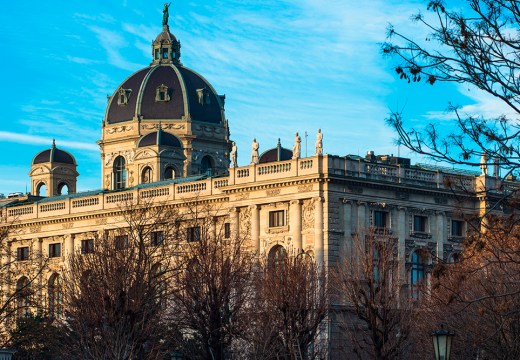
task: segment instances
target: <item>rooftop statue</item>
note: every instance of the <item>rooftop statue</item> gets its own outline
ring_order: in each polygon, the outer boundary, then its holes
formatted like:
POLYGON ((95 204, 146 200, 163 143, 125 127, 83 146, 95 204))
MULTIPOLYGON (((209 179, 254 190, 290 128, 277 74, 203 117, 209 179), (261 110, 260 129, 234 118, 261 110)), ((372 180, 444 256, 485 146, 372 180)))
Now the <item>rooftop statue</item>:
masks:
POLYGON ((163 20, 162 22, 163 26, 166 25, 168 25, 169 11, 169 6, 171 5, 171 1, 169 4, 165 3, 164 5, 163 12, 163 20))

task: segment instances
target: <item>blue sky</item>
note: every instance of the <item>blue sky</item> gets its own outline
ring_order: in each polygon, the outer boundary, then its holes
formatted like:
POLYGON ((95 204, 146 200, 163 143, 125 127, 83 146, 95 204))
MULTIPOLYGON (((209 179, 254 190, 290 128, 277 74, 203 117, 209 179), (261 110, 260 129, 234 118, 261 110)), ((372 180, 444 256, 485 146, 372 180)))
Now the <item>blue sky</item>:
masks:
MULTIPOLYGON (((387 0, 229 0, 177 1, 170 6, 170 29, 182 43, 181 60, 184 65, 202 74, 220 94, 226 94, 226 115, 229 120, 232 140, 237 142, 239 166, 247 164, 250 157, 250 143, 255 136, 262 151, 275 146, 279 137, 283 146, 291 148, 295 131, 303 135, 307 130, 310 156, 318 127, 324 134, 324 152, 337 155, 360 154, 372 149, 379 154, 396 154, 395 133, 384 122, 390 111, 400 109, 411 123, 420 125, 429 121, 449 121, 451 116, 444 111, 451 100, 473 113, 494 114, 501 109, 500 103, 460 85, 448 84, 409 84, 398 80, 392 69, 392 63, 380 54, 380 45, 385 39, 389 22, 403 32, 425 39, 426 32, 409 21, 411 15, 424 8, 427 1, 387 0)), ((30 190, 28 173, 33 155, 50 146, 55 137, 57 146, 73 153, 79 165, 78 191, 101 188, 99 140, 108 95, 131 73, 150 64, 151 42, 161 30, 163 1, 138 0, 116 1, 41 1, 25 0, 6 2, 0 15, 0 98, 2 108, 0 136, 0 193, 30 190)), ((305 154, 305 137, 301 152, 305 154)), ((410 155, 403 150, 400 155, 410 155)))

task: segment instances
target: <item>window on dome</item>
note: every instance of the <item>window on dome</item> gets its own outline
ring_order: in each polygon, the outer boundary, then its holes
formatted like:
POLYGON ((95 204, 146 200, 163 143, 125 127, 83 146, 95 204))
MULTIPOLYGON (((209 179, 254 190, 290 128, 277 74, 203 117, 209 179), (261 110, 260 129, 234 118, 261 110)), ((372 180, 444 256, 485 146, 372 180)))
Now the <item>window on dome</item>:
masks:
POLYGON ((156 88, 156 94, 155 101, 158 102, 165 102, 170 101, 169 90, 169 89, 166 85, 162 84, 156 88))
POLYGON ((160 49, 156 48, 158 49, 155 49, 155 56, 154 54, 155 59, 159 59, 160 55, 160 49))
POLYGON ((127 104, 131 93, 132 91, 133 90, 129 89, 120 88, 118 92, 118 105, 122 106, 127 104))
POLYGON ((167 48, 163 48, 162 50, 163 54, 163 59, 168 59, 168 50, 167 48))
POLYGON ((113 167, 114 179, 114 189, 117 190, 124 189, 126 186, 126 176, 125 159, 121 156, 119 156, 115 159, 113 167))

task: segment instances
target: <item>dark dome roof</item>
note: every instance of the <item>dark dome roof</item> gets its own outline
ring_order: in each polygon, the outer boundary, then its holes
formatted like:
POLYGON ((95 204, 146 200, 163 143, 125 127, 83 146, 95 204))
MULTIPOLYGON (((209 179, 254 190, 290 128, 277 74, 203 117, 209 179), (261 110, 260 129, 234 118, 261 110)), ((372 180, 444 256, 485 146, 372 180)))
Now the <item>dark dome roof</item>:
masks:
POLYGON ((219 124, 224 122, 224 115, 222 101, 211 85, 199 74, 181 65, 175 65, 170 63, 149 66, 136 72, 123 81, 113 94, 109 102, 106 113, 106 120, 108 124, 118 123, 132 120, 139 117, 143 120, 179 120, 183 117, 189 115, 193 121, 198 121, 219 124), (157 98, 160 89, 165 89, 170 100, 164 101, 157 98), (120 104, 120 90, 127 93, 127 104, 120 104))
POLYGON ((40 152, 34 157, 32 163, 33 165, 42 163, 53 162, 59 163, 76 165, 76 161, 72 155, 66 151, 56 148, 54 141, 51 148, 40 152))
POLYGON ((182 148, 182 144, 178 138, 170 133, 166 132, 161 129, 161 130, 150 133, 141 137, 138 143, 138 147, 155 146, 153 145, 164 146, 168 146, 182 148))
POLYGON ((270 149, 266 151, 261 154, 259 159, 259 163, 266 163, 270 162, 290 160, 291 159, 293 154, 291 150, 278 146, 278 147, 270 149))

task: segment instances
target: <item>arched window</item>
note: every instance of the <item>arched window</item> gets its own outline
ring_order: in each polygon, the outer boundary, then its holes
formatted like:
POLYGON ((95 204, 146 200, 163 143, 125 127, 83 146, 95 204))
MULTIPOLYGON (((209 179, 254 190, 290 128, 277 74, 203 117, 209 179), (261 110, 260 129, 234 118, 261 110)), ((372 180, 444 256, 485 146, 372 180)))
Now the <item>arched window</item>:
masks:
POLYGON ((164 278, 166 271, 165 266, 159 263, 153 266, 151 273, 152 280, 151 283, 154 288, 155 298, 157 302, 161 305, 161 309, 166 307, 167 293, 167 286, 166 282, 164 278))
POLYGON ((213 162, 210 156, 206 155, 201 160, 201 172, 202 174, 206 174, 210 176, 212 175, 213 162))
POLYGON ((52 317, 57 318, 61 318, 63 314, 63 292, 62 279, 60 275, 55 272, 50 278, 48 284, 49 313, 52 317))
POLYGON ((270 251, 268 257, 268 262, 270 266, 278 267, 285 259, 287 255, 284 247, 280 245, 275 245, 270 251))
POLYGON ((17 314, 18 318, 30 316, 30 285, 28 277, 23 276, 18 280, 16 285, 17 303, 17 314))
POLYGON ((418 299, 420 296, 420 289, 425 279, 425 264, 424 259, 416 250, 412 255, 411 261, 410 280, 411 297, 414 299, 418 299))
POLYGON ((448 259, 448 263, 457 263, 460 259, 460 254, 456 252, 450 254, 448 259))
POLYGON ((59 195, 68 194, 69 192, 69 188, 67 184, 67 183, 62 182, 64 183, 60 183, 57 188, 57 194, 59 195))
POLYGON ((165 168, 164 175, 164 179, 166 180, 175 179, 175 170, 172 166, 168 166, 165 168))
POLYGON ((124 189, 126 186, 126 174, 125 161, 124 157, 120 156, 118 156, 114 161, 113 169, 114 177, 114 189, 117 190, 124 189))
POLYGON ((43 182, 41 182, 37 185, 36 190, 36 196, 46 196, 46 184, 43 182))
POLYGON ((148 183, 152 182, 152 171, 151 167, 148 166, 143 169, 141 177, 141 183, 148 183))

